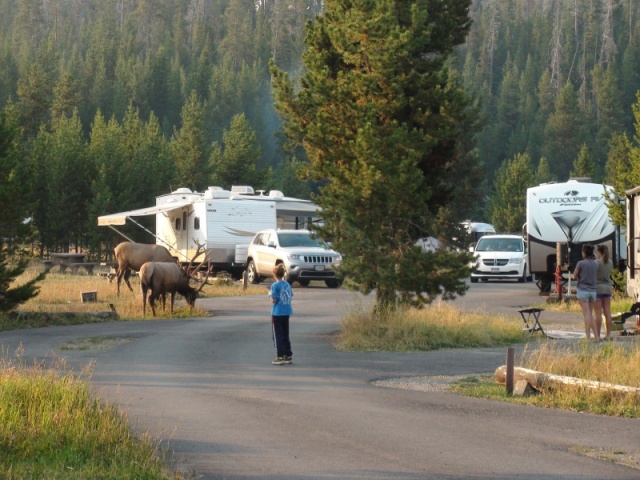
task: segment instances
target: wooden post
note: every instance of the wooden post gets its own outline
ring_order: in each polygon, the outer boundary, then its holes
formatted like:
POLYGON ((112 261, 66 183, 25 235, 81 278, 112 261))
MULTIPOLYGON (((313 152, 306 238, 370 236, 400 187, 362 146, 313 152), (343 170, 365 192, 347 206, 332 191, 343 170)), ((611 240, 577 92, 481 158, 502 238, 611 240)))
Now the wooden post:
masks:
POLYGON ((248 273, 245 269, 245 271, 243 271, 242 280, 243 278, 243 289, 246 290, 248 285, 248 273))
POLYGON ((507 357, 506 362, 507 366, 506 375, 506 391, 509 396, 513 395, 514 385, 514 360, 515 352, 513 347, 507 347, 507 357))

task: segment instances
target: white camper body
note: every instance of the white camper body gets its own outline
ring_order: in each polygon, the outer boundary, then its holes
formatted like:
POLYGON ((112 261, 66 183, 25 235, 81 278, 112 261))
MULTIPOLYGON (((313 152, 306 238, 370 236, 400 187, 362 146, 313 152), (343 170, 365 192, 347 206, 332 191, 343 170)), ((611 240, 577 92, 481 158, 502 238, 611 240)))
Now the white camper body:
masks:
POLYGON ((612 196, 613 188, 599 184, 581 182, 573 180, 563 183, 549 183, 527 189, 526 226, 529 268, 538 280, 538 287, 543 291, 550 291, 555 278, 557 251, 557 243, 561 244, 562 266, 567 266, 572 272, 576 264, 581 258, 582 245, 586 243, 608 245, 612 260, 619 258, 620 232, 611 221, 604 195, 612 196))
POLYGON ((98 217, 99 225, 111 226, 124 225, 127 219, 133 221, 132 217, 150 215, 156 215, 156 243, 164 246, 182 262, 187 262, 196 253, 197 245, 205 245, 206 261, 211 263, 215 270, 225 270, 238 278, 245 266, 247 248, 257 231, 274 228, 284 228, 295 229, 308 228, 309 222, 318 217, 318 207, 311 201, 287 197, 278 191, 272 191, 267 195, 255 195, 252 187, 232 187, 231 191, 216 187, 209 187, 204 193, 194 192, 187 188, 181 188, 168 194, 156 197, 156 206, 98 217))
POLYGON ((627 219, 626 230, 628 234, 627 252, 627 268, 626 272, 627 294, 636 301, 640 301, 640 186, 626 192, 626 196, 627 202, 626 206, 627 210, 627 219))

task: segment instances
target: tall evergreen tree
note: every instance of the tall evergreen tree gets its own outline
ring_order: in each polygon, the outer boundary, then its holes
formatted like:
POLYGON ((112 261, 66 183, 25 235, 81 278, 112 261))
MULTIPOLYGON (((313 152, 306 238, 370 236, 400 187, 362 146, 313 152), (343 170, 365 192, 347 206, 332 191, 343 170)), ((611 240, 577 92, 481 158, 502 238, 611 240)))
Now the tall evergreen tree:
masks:
POLYGON ((596 177, 596 169, 595 164, 587 146, 583 144, 578 155, 573 164, 571 175, 573 177, 585 177, 590 179, 594 182, 599 181, 596 177))
POLYGON ((455 197, 455 185, 470 160, 457 149, 462 124, 469 110, 461 89, 450 78, 445 63, 455 46, 463 42, 470 25, 468 16, 469 0, 438 1, 434 0, 399 1, 389 0, 330 0, 325 3, 325 11, 308 30, 303 60, 306 68, 298 92, 287 75, 272 64, 277 109, 285 119, 286 130, 293 142, 304 145, 309 156, 312 178, 325 182, 316 198, 323 210, 324 226, 318 229, 320 235, 345 256, 341 271, 364 292, 375 290, 378 307, 393 302, 398 292, 403 301, 415 303, 431 302, 436 296, 450 297, 466 290, 463 278, 469 275, 467 253, 441 252, 429 254, 414 246, 417 239, 432 233, 436 217, 455 197))
POLYGON ((513 159, 505 161, 497 172, 494 187, 496 192, 491 201, 491 220, 497 231, 508 232, 519 234, 526 220, 526 194, 527 188, 534 186, 536 182, 535 174, 528 154, 517 154, 513 159))
POLYGON ((207 180, 210 176, 208 166, 209 148, 206 141, 205 122, 205 105, 193 91, 182 109, 182 124, 180 129, 175 129, 171 144, 172 151, 177 170, 176 183, 182 187, 188 187, 192 189, 202 189, 207 187, 207 180))
POLYGON ((549 118, 545 127, 545 135, 546 139, 544 153, 554 167, 555 173, 561 178, 565 178, 569 174, 572 162, 577 156, 581 146, 585 141, 583 116, 579 109, 577 96, 571 84, 566 84, 561 90, 556 102, 554 111, 549 118))
POLYGON ((216 146, 212 150, 211 161, 212 185, 218 185, 228 188, 232 185, 248 185, 258 188, 265 188, 265 174, 258 167, 261 155, 260 147, 257 142, 256 134, 251 128, 244 115, 235 115, 228 130, 223 133, 223 147, 216 146))

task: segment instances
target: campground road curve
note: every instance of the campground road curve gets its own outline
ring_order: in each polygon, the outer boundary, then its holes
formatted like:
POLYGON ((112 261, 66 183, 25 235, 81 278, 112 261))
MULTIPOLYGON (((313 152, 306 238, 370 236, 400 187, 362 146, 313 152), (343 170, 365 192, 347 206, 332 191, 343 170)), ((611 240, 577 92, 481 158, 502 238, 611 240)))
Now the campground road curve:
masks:
MULTIPOLYGON (((78 369, 95 360, 91 384, 102 398, 118 403, 137 433, 147 432, 169 449, 177 467, 199 479, 305 480, 436 479, 638 479, 640 471, 577 453, 599 450, 631 452, 640 451, 640 428, 637 420, 582 414, 468 398, 437 391, 417 391, 373 386, 372 381, 398 377, 466 375, 491 372, 504 363, 505 349, 444 350, 420 353, 368 353, 336 352, 330 337, 339 328, 339 318, 363 298, 344 289, 296 288, 292 323, 293 365, 274 366, 266 292, 264 297, 235 297, 198 300, 199 305, 214 312, 210 318, 124 322, 0 332, 0 346, 10 356, 22 345, 24 359, 63 356, 78 369), (88 337, 110 337, 113 345, 103 351, 60 351, 61 344, 88 337)), ((472 285, 464 307, 472 309, 478 300, 509 309, 515 298, 535 294, 533 284, 490 284, 472 285)))

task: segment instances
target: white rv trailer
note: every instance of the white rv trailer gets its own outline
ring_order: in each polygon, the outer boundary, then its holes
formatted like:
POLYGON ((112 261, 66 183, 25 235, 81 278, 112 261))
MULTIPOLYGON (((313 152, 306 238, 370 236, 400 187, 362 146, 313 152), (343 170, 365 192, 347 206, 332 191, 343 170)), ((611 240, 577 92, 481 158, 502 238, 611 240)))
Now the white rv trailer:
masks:
POLYGON ((156 229, 155 233, 156 243, 164 246, 182 262, 187 262, 196 252, 197 244, 204 244, 206 249, 206 260, 212 264, 216 270, 224 270, 239 278, 245 266, 247 248, 256 232, 272 228, 302 229, 308 227, 310 222, 318 217, 318 206, 310 201, 284 196, 281 191, 272 190, 266 195, 262 192, 256 196, 252 187, 235 185, 230 191, 217 187, 210 187, 204 192, 193 192, 187 188, 180 188, 170 193, 156 197, 156 206, 98 217, 99 226, 108 226, 117 231, 116 227, 125 224, 127 220, 136 223, 133 217, 156 215, 156 229))
POLYGON ((604 195, 613 195, 613 187, 573 180, 563 183, 548 183, 527 189, 526 230, 529 269, 536 277, 538 286, 542 292, 549 292, 555 280, 557 244, 561 244, 562 266, 567 266, 571 273, 581 257, 582 245, 586 243, 608 245, 612 260, 617 261, 620 257, 620 232, 611 221, 604 195))
POLYGON ((627 268, 626 272, 627 294, 636 301, 640 301, 640 187, 636 187, 626 192, 626 206, 627 210, 626 225, 626 232, 628 233, 627 254, 627 268))
POLYGON ((466 226, 468 232, 471 236, 474 246, 482 236, 488 235, 492 235, 496 234, 494 226, 490 224, 479 222, 475 222, 467 221, 462 223, 466 226))

